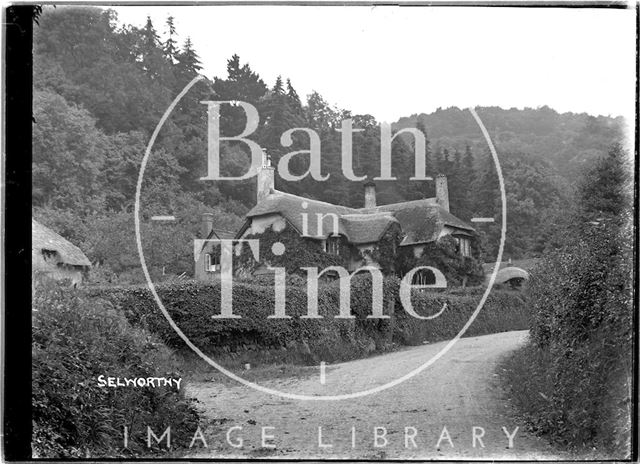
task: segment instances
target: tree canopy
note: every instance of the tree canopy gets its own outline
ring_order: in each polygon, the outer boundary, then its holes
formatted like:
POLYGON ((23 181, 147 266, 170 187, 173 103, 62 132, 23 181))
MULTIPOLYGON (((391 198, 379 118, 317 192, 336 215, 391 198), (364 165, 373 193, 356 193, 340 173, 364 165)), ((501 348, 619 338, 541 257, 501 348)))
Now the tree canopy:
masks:
MULTIPOLYGON (((143 27, 118 26, 115 12, 92 7, 44 8, 35 32, 34 58, 33 208, 35 217, 82 247, 90 258, 116 273, 135 272, 127 256, 133 249, 96 238, 113 234, 118 243, 134 243, 132 211, 138 172, 151 133, 174 97, 204 68, 189 36, 177 29, 171 16, 158 29, 149 17, 143 27)), ((351 117, 354 129, 362 129, 353 133, 353 168, 355 175, 380 175, 380 124, 372 115, 355 114, 330 103, 315 91, 301 100, 290 78, 282 74, 270 85, 236 53, 227 60, 227 75, 205 77, 181 100, 157 138, 145 176, 142 193, 143 209, 146 220, 153 214, 172 214, 183 219, 179 223, 149 226, 150 266, 165 272, 192 272, 192 248, 187 237, 196 235, 200 212, 215 211, 218 229, 234 231, 240 227, 244 213, 255 203, 255 178, 243 182, 201 181, 206 169, 207 137, 207 115, 203 100, 241 100, 255 105, 261 117, 257 131, 249 137, 267 150, 275 166, 284 154, 309 148, 309 134, 295 132, 290 146, 282 147, 281 135, 294 127, 312 128, 321 139, 322 173, 331 175, 324 183, 309 177, 295 183, 276 178, 277 189, 355 208, 363 205, 363 186, 343 176, 341 152, 341 121, 351 117), (168 241, 163 252, 158 251, 162 239, 168 241)), ((540 255, 555 226, 553 218, 565 211, 573 193, 569 185, 583 167, 591 165, 620 136, 621 120, 578 114, 560 114, 549 108, 521 109, 477 108, 498 149, 507 191, 508 229, 505 256, 516 258, 540 255)), ((427 140, 427 175, 446 174, 449 179, 451 211, 464 220, 483 215, 496 218, 494 225, 476 225, 486 242, 487 260, 495 258, 499 235, 500 193, 495 167, 472 116, 456 108, 402 118, 391 127, 395 131, 408 127, 421 129, 427 140)), ((414 139, 407 133, 395 138, 392 145, 392 172, 399 180, 376 182, 379 205, 434 196, 433 181, 410 181, 414 167, 414 139)), ((229 142, 222 144, 222 175, 241 175, 249 167, 249 155, 245 144, 229 142)), ((242 108, 224 105, 221 112, 221 135, 239 135, 247 124, 242 108)), ((289 163, 293 174, 299 175, 309 169, 309 155, 298 154, 289 163)))

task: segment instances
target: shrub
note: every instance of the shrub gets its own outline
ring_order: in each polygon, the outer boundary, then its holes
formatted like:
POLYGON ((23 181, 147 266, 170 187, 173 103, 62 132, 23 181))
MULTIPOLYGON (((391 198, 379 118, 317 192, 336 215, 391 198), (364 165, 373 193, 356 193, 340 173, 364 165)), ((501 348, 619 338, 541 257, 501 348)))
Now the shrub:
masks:
POLYGON ((287 274, 306 275, 302 267, 317 267, 322 268, 334 265, 346 266, 349 249, 344 243, 340 242, 341 252, 338 256, 324 252, 320 241, 308 238, 302 237, 289 226, 280 232, 276 232, 270 227, 262 233, 246 235, 245 239, 259 239, 259 254, 261 261, 257 262, 254 258, 249 246, 243 246, 240 255, 235 258, 236 262, 234 265, 240 274, 250 275, 262 264, 267 263, 275 267, 285 267, 287 274), (282 243, 287 251, 283 255, 277 256, 272 253, 272 245, 277 242, 282 243))
POLYGON ((502 380, 510 398, 522 414, 531 431, 538 434, 545 434, 559 425, 559 411, 550 400, 553 396, 554 388, 554 374, 548 367, 551 362, 551 356, 548 352, 538 349, 531 344, 526 344, 502 360, 498 371, 502 376, 502 380))
MULTIPOLYGON (((263 349, 284 347, 290 349, 323 353, 328 356, 327 361, 359 356, 365 348, 358 344, 356 333, 373 332, 367 328, 378 322, 364 319, 368 313, 371 297, 357 298, 365 293, 368 279, 356 277, 353 281, 351 307, 356 320, 335 318, 339 304, 339 289, 337 284, 320 284, 318 307, 321 319, 300 318, 307 314, 307 295, 306 286, 287 285, 285 312, 291 319, 276 319, 267 317, 274 313, 275 303, 274 287, 235 281, 233 287, 233 313, 242 318, 213 320, 212 315, 220 313, 221 291, 219 283, 204 283, 191 281, 175 284, 159 284, 156 288, 171 317, 195 345, 213 354, 229 351, 237 351, 247 346, 258 346, 263 349), (345 349, 344 343, 353 349, 345 349)), ((183 348, 184 344, 177 333, 172 329, 158 308, 150 292, 145 287, 120 287, 103 289, 90 289, 88 292, 104 294, 117 304, 132 323, 143 326, 158 335, 172 347, 183 348)), ((313 357, 301 357, 303 361, 313 362, 313 357)))
MULTIPOLYGON (((631 237, 622 237, 610 230, 606 224, 600 228, 589 230, 571 247, 549 254, 538 269, 533 272, 528 291, 532 317, 531 340, 533 348, 541 353, 529 357, 531 369, 546 369, 551 385, 547 408, 534 408, 540 415, 537 420, 539 430, 569 445, 619 451, 625 444, 628 433, 628 415, 632 344, 632 307, 631 286, 632 252, 631 237)), ((532 408, 524 403, 520 407, 527 410, 532 408)))
MULTIPOLYGON (((220 314, 220 283, 187 282, 176 284, 159 284, 156 288, 167 310, 177 325, 195 345, 209 354, 240 351, 249 347, 264 349, 282 349, 306 352, 309 356, 288 357, 289 361, 316 362, 321 355, 325 361, 351 359, 373 351, 387 349, 392 342, 410 344, 447 339, 456 335, 476 308, 480 297, 469 290, 469 294, 455 295, 444 293, 435 294, 415 292, 412 299, 416 312, 425 315, 436 314, 447 302, 448 308, 439 318, 421 321, 406 314, 398 298, 399 279, 393 278, 385 279, 383 289, 383 307, 386 314, 392 314, 391 319, 369 319, 372 303, 371 278, 367 273, 352 278, 350 309, 355 319, 337 319, 340 291, 338 282, 320 284, 318 308, 321 319, 309 319, 301 317, 307 314, 307 287, 287 284, 285 312, 291 319, 276 319, 267 317, 274 313, 275 293, 273 286, 263 286, 240 282, 233 283, 233 312, 242 319, 212 319, 213 314, 220 314)), ((115 303, 133 324, 141 325, 158 335, 173 348, 184 348, 184 343, 162 315, 149 290, 143 287, 89 288, 92 293, 100 293, 115 303)), ((476 335, 527 328, 527 320, 522 299, 515 293, 503 292, 489 298, 478 318, 470 328, 469 334, 476 335)))
MULTIPOLYGON (((401 343, 410 345, 427 341, 431 342, 450 339, 456 336, 477 308, 481 295, 470 290, 465 294, 455 291, 444 293, 437 293, 417 292, 412 295, 412 301, 416 312, 423 316, 433 315, 441 311, 444 305, 448 306, 438 318, 431 320, 422 320, 414 318, 400 307, 396 311, 396 326, 395 335, 401 343)), ((524 330, 528 328, 528 316, 525 302, 518 293, 493 290, 489 295, 481 311, 465 333, 465 336, 474 336, 516 330, 524 330)))
POLYGON ((432 266, 439 270, 446 276, 449 288, 463 285, 476 286, 482 284, 484 280, 484 274, 480 261, 476 258, 479 254, 478 238, 474 235, 471 239, 472 256, 463 256, 457 251, 455 238, 448 235, 425 245, 421 256, 416 258, 410 248, 401 249, 397 261, 396 267, 402 275, 419 266, 432 266))
POLYGON ((112 457, 153 453, 146 446, 146 426, 150 426, 157 433, 171 424, 176 443, 182 443, 195 432, 198 421, 198 415, 191 401, 186 399, 182 392, 168 387, 147 388, 135 387, 111 388, 99 387, 97 377, 180 377, 175 360, 168 349, 154 336, 140 328, 133 328, 120 313, 114 311, 109 302, 93 297, 89 297, 65 286, 45 279, 35 279, 33 286, 32 390, 33 454, 38 457, 112 457), (123 430, 128 427, 130 437, 128 450, 123 449, 123 430))
POLYGON ((547 254, 541 264, 532 273, 527 292, 532 314, 531 343, 522 358, 525 368, 508 362, 507 376, 518 380, 511 382, 510 388, 517 404, 538 431, 575 448, 586 448, 616 455, 603 455, 610 459, 628 457, 630 440, 633 316, 633 225, 631 216, 630 169, 625 160, 626 155, 619 146, 613 146, 607 158, 598 161, 586 175, 580 187, 575 210, 559 229, 563 236, 558 249, 547 254), (533 379, 529 377, 542 372, 546 374, 533 379), (533 399, 526 397, 532 387, 533 399), (531 374, 521 376, 523 369, 531 374), (536 390, 547 393, 536 396, 536 390))
MULTIPOLYGON (((474 257, 465 257, 457 250, 456 239, 449 235, 425 245, 423 254, 417 259, 411 247, 398 247, 403 238, 401 228, 396 224, 387 229, 378 242, 369 249, 360 250, 340 240, 339 245, 340 252, 336 255, 325 252, 319 240, 302 237, 289 226, 282 231, 276 232, 270 227, 260 234, 249 234, 244 239, 259 239, 259 251, 260 261, 255 260, 249 246, 243 246, 239 255, 235 257, 234 267, 239 275, 253 277, 255 270, 265 264, 285 268, 287 275, 295 275, 305 278, 306 274, 303 267, 317 267, 321 269, 331 266, 346 266, 351 262, 369 263, 375 261, 385 275, 404 275, 416 266, 434 266, 447 277, 449 288, 464 285, 472 286, 481 284, 485 277, 479 260, 480 248, 478 237, 474 235, 470 240, 474 257), (272 245, 277 242, 283 243, 288 251, 278 257, 272 253, 272 245)), ((219 248, 214 248, 211 253, 219 255, 219 248)))

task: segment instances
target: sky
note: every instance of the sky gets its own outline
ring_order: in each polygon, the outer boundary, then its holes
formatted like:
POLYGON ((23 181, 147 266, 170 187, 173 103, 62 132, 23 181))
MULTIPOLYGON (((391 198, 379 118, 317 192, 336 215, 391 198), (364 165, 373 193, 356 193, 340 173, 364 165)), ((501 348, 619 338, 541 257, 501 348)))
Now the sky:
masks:
POLYGON ((379 121, 392 121, 417 113, 430 113, 439 107, 500 106, 504 108, 549 106, 561 112, 586 112, 590 114, 633 117, 635 106, 635 11, 605 9, 367 6, 332 7, 328 6, 125 6, 113 7, 122 23, 143 26, 149 14, 158 32, 164 32, 166 16, 174 16, 180 42, 190 36, 203 64, 203 72, 208 78, 226 76, 226 62, 235 52, 272 87, 278 74, 291 80, 299 95, 305 96, 315 89, 330 103, 358 114, 371 114, 379 121))

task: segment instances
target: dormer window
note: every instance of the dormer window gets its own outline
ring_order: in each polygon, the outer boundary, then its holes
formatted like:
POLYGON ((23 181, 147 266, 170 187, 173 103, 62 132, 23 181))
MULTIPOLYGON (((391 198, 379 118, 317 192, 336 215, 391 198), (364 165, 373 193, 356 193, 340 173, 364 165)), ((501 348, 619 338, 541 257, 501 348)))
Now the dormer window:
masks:
POLYGON ((340 255, 340 237, 328 237, 326 245, 326 249, 327 253, 334 255, 340 255))

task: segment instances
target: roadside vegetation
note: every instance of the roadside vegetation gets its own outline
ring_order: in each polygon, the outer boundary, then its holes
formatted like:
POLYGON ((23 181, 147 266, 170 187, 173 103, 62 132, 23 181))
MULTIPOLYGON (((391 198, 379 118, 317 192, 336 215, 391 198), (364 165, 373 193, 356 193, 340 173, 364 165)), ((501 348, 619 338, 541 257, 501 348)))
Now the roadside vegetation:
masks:
MULTIPOLYGON (((32 450, 34 457, 49 458, 152 457, 161 451, 163 457, 181 455, 201 422, 196 403, 184 396, 187 380, 214 380, 217 384, 228 382, 189 351, 159 311, 148 289, 139 286, 72 289, 66 283, 35 276, 33 287, 32 389, 33 419, 32 450), (109 388, 99 386, 98 378, 101 374, 107 377, 134 378, 160 377, 183 378, 182 387, 109 388), (168 451, 159 445, 147 446, 147 425, 159 436, 169 424, 171 428, 173 447, 168 451), (124 446, 124 427, 128 430, 128 447, 124 446)), ((353 281, 351 308, 356 317, 352 320, 336 319, 339 294, 338 283, 320 285, 319 312, 326 317, 320 320, 300 319, 306 312, 306 286, 291 284, 287 292, 287 313, 294 317, 290 320, 267 319, 274 307, 273 286, 238 283, 234 285, 234 312, 244 319, 213 321, 211 317, 220 301, 220 285, 185 282, 160 285, 159 292, 172 316, 194 343, 227 367, 240 372, 248 362, 252 369, 241 374, 249 379, 315 375, 304 366, 316 364, 320 360, 331 362, 358 358, 407 346, 438 341, 454 336, 475 309, 481 295, 479 287, 439 293, 415 293, 411 298, 416 311, 424 315, 437 313, 445 303, 448 307, 439 318, 429 321, 418 320, 405 313, 397 299, 398 279, 387 279, 384 286, 385 311, 393 316, 383 320, 365 319, 371 312, 371 278, 358 275, 353 281)), ((468 335, 476 335, 526 328, 526 310, 520 293, 501 291, 491 295, 468 335)))
MULTIPOLYGON (((183 282, 157 285, 158 293, 173 320, 197 347, 229 366, 241 366, 245 363, 259 364, 290 363, 300 365, 349 360, 406 346, 435 342, 452 338, 457 334, 477 307, 481 297, 482 288, 459 288, 444 292, 422 292, 414 290, 411 300, 415 312, 422 316, 432 316, 442 311, 441 315, 430 320, 421 320, 407 313, 399 299, 399 280, 394 277, 385 278, 383 289, 383 310, 388 319, 368 319, 372 312, 371 278, 366 273, 352 278, 350 309, 353 319, 334 318, 339 314, 340 289, 337 281, 320 285, 318 295, 318 312, 322 319, 307 319, 307 286, 294 276, 286 287, 285 313, 291 319, 274 319, 275 297, 274 286, 234 281, 233 292, 233 313, 242 319, 212 319, 213 314, 220 314, 221 290, 219 283, 183 282)), ((149 290, 141 286, 86 288, 87 294, 105 297, 124 313, 131 324, 142 327, 156 334, 170 347, 181 351, 187 347, 159 310, 149 290)), ((528 323, 525 305, 520 292, 494 290, 466 335, 471 336, 526 329, 528 323)))
POLYGON ((630 454, 631 413, 633 302, 633 226, 630 166, 627 153, 618 146, 614 146, 607 157, 600 160, 584 177, 577 191, 575 213, 567 215, 565 223, 559 225, 556 248, 548 253, 533 273, 527 294, 531 320, 530 342, 503 363, 506 386, 516 406, 537 433, 546 435, 570 448, 584 450, 611 458, 625 458, 630 454))
MULTIPOLYGON (((198 425, 199 417, 193 400, 185 398, 183 391, 186 381, 182 382, 179 392, 175 387, 132 387, 112 388, 99 386, 98 376, 129 378, 165 377, 180 378, 179 362, 168 348, 156 337, 141 328, 134 328, 106 301, 95 298, 87 298, 63 283, 53 282, 45 278, 35 278, 33 286, 32 379, 32 457, 45 458, 129 458, 152 455, 159 450, 158 446, 147 448, 147 425, 160 437, 168 425, 172 425, 172 443, 188 444, 198 425), (124 427, 128 429, 128 447, 124 448, 124 427)), ((168 456, 163 447, 163 456, 168 456)))

